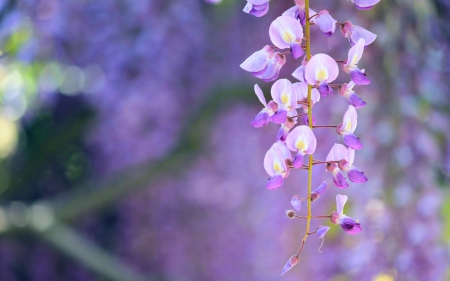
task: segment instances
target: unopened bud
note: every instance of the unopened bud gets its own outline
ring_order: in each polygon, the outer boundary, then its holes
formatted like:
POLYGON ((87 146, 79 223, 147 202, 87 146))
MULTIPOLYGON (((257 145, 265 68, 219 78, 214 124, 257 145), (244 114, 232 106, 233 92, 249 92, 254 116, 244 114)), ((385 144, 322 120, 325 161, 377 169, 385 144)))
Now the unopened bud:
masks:
POLYGON ((311 201, 314 201, 318 199, 320 195, 315 192, 312 192, 310 198, 311 201))
POLYGON ((291 210, 286 210, 285 213, 286 211, 286 216, 291 219, 295 218, 296 214, 295 211, 291 210))
POLYGON ((333 212, 331 215, 331 218, 330 219, 333 224, 339 224, 338 220, 339 218, 339 214, 337 212, 333 212))
POLYGON ((296 255, 294 255, 288 260, 283 268, 281 275, 285 274, 288 271, 299 262, 299 257, 296 255))

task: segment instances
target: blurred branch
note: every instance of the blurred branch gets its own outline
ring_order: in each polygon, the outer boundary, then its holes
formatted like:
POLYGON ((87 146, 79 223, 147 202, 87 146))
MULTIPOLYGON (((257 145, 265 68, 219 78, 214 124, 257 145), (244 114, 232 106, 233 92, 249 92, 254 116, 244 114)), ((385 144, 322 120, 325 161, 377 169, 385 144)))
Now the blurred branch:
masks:
POLYGON ((224 105, 234 100, 244 101, 253 100, 253 94, 246 90, 240 90, 245 87, 238 87, 232 88, 228 87, 214 92, 208 100, 198 107, 193 110, 193 114, 184 120, 184 125, 181 136, 175 149, 168 156, 157 162, 153 161, 136 167, 132 167, 118 173, 111 178, 103 181, 93 183, 80 187, 61 196, 53 200, 53 205, 56 211, 57 219, 64 220, 70 220, 88 211, 106 206, 121 198, 128 193, 147 186, 152 183, 162 178, 181 173, 202 149, 205 141, 208 137, 207 132, 209 127, 219 111, 225 107, 224 105))

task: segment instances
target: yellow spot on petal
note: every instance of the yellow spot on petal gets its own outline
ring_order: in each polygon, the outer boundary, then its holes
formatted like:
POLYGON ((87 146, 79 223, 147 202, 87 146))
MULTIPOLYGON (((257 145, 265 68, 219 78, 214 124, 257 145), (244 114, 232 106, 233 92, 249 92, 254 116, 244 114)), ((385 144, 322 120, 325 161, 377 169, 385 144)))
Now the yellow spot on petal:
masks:
POLYGON ((376 276, 371 280, 374 281, 394 281, 394 280, 393 276, 386 274, 380 274, 376 276))
POLYGON ((300 140, 298 142, 297 140, 296 147, 298 150, 304 152, 302 151, 306 150, 306 145, 304 141, 300 140))
POLYGON ((323 68, 318 71, 316 76, 316 80, 321 81, 321 82, 326 80, 328 77, 328 73, 326 69, 323 68))
POLYGON ((289 96, 285 93, 284 92, 281 96, 281 102, 286 105, 289 104, 289 96))
POLYGON ((350 121, 348 121, 345 127, 345 131, 350 131, 352 126, 352 122, 350 121))
POLYGON ((350 65, 356 65, 358 61, 358 54, 355 54, 352 59, 350 65))
POLYGON ((278 162, 274 162, 273 165, 273 170, 277 173, 281 173, 283 171, 281 166, 280 166, 278 162))
POLYGON ((289 33, 291 32, 286 32, 284 33, 283 33, 282 37, 284 41, 290 43, 294 42, 295 38, 294 38, 293 34, 289 33))

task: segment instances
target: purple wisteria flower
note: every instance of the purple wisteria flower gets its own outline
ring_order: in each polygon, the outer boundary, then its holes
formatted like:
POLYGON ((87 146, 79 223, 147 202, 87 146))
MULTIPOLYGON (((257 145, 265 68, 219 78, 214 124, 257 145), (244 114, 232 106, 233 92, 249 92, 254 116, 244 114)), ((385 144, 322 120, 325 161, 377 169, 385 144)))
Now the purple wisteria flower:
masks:
POLYGON ((286 164, 286 161, 292 162, 292 157, 291 153, 284 143, 278 141, 272 145, 272 146, 267 152, 264 159, 264 167, 266 171, 271 177, 265 187, 270 190, 275 190, 283 184, 284 180, 289 174, 289 169, 286 164))
POLYGON ((291 131, 287 137, 286 142, 287 147, 292 151, 297 152, 293 162, 293 168, 299 168, 303 165, 303 161, 304 155, 309 154, 313 154, 316 148, 317 142, 316 138, 313 132, 309 126, 302 125, 295 128, 291 131))
POLYGON ((278 109, 272 117, 271 121, 277 124, 281 124, 286 121, 288 112, 295 109, 297 106, 297 98, 296 94, 293 90, 293 85, 289 80, 285 79, 279 79, 272 85, 271 90, 271 94, 273 101, 277 103, 278 109))
POLYGON ((367 103, 361 98, 353 91, 353 86, 354 88, 355 84, 352 80, 348 84, 346 83, 342 84, 339 91, 339 94, 344 97, 347 98, 349 104, 356 108, 357 109, 364 107, 367 103))
POLYGON ((304 52, 301 46, 301 42, 303 37, 303 29, 299 22, 292 17, 286 16, 281 16, 274 20, 270 26, 269 31, 270 38, 274 45, 281 49, 290 48, 292 56, 296 59, 302 56, 304 52))
POLYGON ((376 4, 381 0, 351 0, 354 4, 357 9, 362 10, 368 10, 372 8, 372 7, 376 4))
POLYGON ((362 171, 359 170, 355 167, 353 167, 353 164, 355 156, 355 150, 351 148, 348 148, 348 157, 346 158, 342 158, 338 164, 339 168, 340 169, 347 172, 347 175, 350 181, 357 183, 361 183, 369 181, 362 171))
POLYGON ((254 89, 257 96, 259 100, 264 106, 264 107, 255 117, 252 121, 251 124, 254 128, 262 127, 268 124, 272 117, 278 109, 277 105, 274 101, 270 101, 268 104, 266 101, 262 91, 259 86, 255 83, 254 89))
POLYGON ((343 123, 339 126, 337 128, 338 135, 339 134, 343 136, 344 143, 348 146, 356 150, 361 150, 359 149, 363 148, 363 144, 360 142, 358 137, 357 137, 353 134, 357 126, 357 114, 356 109, 352 106, 350 104, 343 118, 343 123))
POLYGON ((318 238, 322 238, 323 239, 325 235, 330 228, 329 226, 319 226, 317 229, 316 233, 318 237, 318 238))
MULTIPOLYGON (((299 20, 302 26, 306 24, 306 18, 305 1, 303 0, 294 0, 295 4, 295 6, 289 9, 282 14, 284 16, 290 16, 295 18, 299 20)), ((312 11, 310 8, 310 18, 312 15, 312 11)))
POLYGON ((269 0, 247 0, 247 3, 243 10, 245 12, 255 16, 256 17, 260 17, 264 15, 268 12, 269 8, 269 0))
POLYGON ((361 232, 362 230, 361 224, 351 218, 343 214, 343 209, 348 197, 345 195, 338 194, 336 197, 336 211, 332 213, 331 220, 331 222, 335 224, 339 224, 345 232, 352 235, 361 232))
POLYGON ((278 52, 274 52, 273 48, 267 44, 263 49, 254 53, 248 58, 240 65, 241 68, 252 73, 256 77, 261 79, 266 82, 274 81, 278 77, 281 67, 286 63, 286 57, 278 52))
POLYGON ((299 258, 298 255, 293 255, 286 263, 282 270, 281 276, 283 275, 299 262, 299 258))
POLYGON ((322 96, 333 95, 333 90, 328 84, 335 80, 339 73, 339 68, 336 62, 333 58, 328 55, 324 54, 317 54, 312 56, 305 68, 305 78, 309 85, 318 86, 319 91, 322 96))
MULTIPOLYGON (((344 189, 348 187, 349 185, 346 180, 346 179, 343 175, 339 169, 338 165, 334 163, 328 163, 326 166, 326 170, 332 173, 333 181, 335 185, 339 188, 344 189)), ((330 151, 327 156, 326 159, 327 162, 334 161, 339 161, 342 159, 348 159, 348 152, 345 146, 335 144, 330 151)))
POLYGON ((322 10, 314 16, 311 20, 311 22, 315 23, 320 29, 323 33, 325 35, 329 37, 333 34, 336 28, 336 25, 337 21, 331 16, 327 10, 322 10))
POLYGON ((327 183, 325 181, 315 190, 314 190, 311 194, 310 200, 313 201, 317 200, 326 190, 327 186, 327 183))
POLYGON ((365 47, 372 43, 376 39, 377 35, 359 26, 355 25, 353 25, 350 21, 346 21, 341 27, 341 33, 345 36, 343 37, 347 38, 352 46, 356 44, 360 38, 364 39, 365 41, 365 47))
POLYGON ((350 48, 348 55, 348 59, 344 62, 342 67, 345 72, 350 74, 352 80, 355 84, 362 85, 366 85, 370 84, 370 80, 366 76, 366 74, 357 67, 357 64, 361 58, 364 50, 365 43, 364 39, 360 38, 354 46, 350 48))

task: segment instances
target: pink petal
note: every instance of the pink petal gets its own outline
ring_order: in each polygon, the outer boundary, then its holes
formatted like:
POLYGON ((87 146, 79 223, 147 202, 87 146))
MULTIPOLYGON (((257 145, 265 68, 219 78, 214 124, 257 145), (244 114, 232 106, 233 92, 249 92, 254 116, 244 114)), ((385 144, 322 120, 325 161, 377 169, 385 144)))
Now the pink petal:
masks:
POLYGON ((258 86, 260 85, 255 84, 254 86, 254 90, 260 102, 266 107, 267 107, 267 103, 265 99, 264 95, 260 87, 258 86))
POLYGON ((349 105, 347 110, 345 114, 344 114, 342 126, 340 130, 342 132, 346 132, 353 133, 355 130, 357 126, 357 114, 356 110, 353 106, 349 105))
POLYGON ((322 10, 318 15, 317 17, 314 17, 312 21, 317 24, 321 31, 327 36, 331 36, 334 32, 336 27, 336 23, 337 21, 333 18, 331 16, 326 10, 322 10))
POLYGON ((298 67, 292 74, 292 76, 302 82, 304 82, 304 76, 305 66, 301 65, 303 66, 298 67))
POLYGON ((324 54, 315 54, 310 60, 307 64, 305 68, 305 76, 306 80, 309 84, 314 86, 323 82, 329 83, 335 80, 339 73, 339 68, 336 62, 333 58, 328 55, 324 54))
POLYGON ((373 42, 374 42, 377 36, 377 35, 359 26, 355 25, 354 25, 349 29, 350 31, 350 37, 351 43, 356 44, 360 38, 364 39, 365 41, 365 46, 367 46, 373 42))
POLYGON ((254 53, 241 64, 240 67, 245 70, 251 72, 257 72, 262 70, 266 67, 268 63, 269 57, 273 55, 274 52, 272 48, 268 45, 266 45, 263 49, 254 53))
POLYGON ((343 213, 343 209, 346 202, 348 198, 346 195, 344 195, 338 194, 336 197, 336 210, 338 214, 342 215, 343 213))
POLYGON ((334 144, 327 156, 326 159, 326 161, 339 161, 343 159, 346 159, 344 160, 348 161, 348 151, 346 147, 344 145, 335 143, 337 144, 334 144))
POLYGON ((292 151, 296 151, 300 150, 303 154, 313 154, 316 148, 317 142, 316 138, 313 132, 309 126, 302 125, 293 129, 289 134, 286 140, 286 144, 288 148, 292 151))
POLYGON ((292 84, 289 80, 285 79, 278 79, 272 86, 271 90, 271 94, 273 99, 279 106, 287 109, 290 110, 296 107, 297 105, 297 98, 293 90, 293 88, 292 84))
POLYGON ((280 16, 270 25, 269 32, 270 37, 273 44, 282 49, 291 47, 291 43, 293 43, 303 38, 303 30, 300 22, 293 18, 288 16, 280 16))
POLYGON ((276 173, 274 170, 273 165, 277 158, 277 155, 276 155, 274 150, 271 148, 266 152, 264 160, 264 167, 266 171, 270 176, 274 176, 276 173))
MULTIPOLYGON (((285 163, 285 160, 290 159, 288 160, 292 160, 292 155, 288 148, 287 147, 283 142, 278 141, 272 145, 272 147, 277 155, 279 155, 280 159, 282 159, 283 163, 285 163)), ((285 164, 284 167, 286 167, 285 164)))

